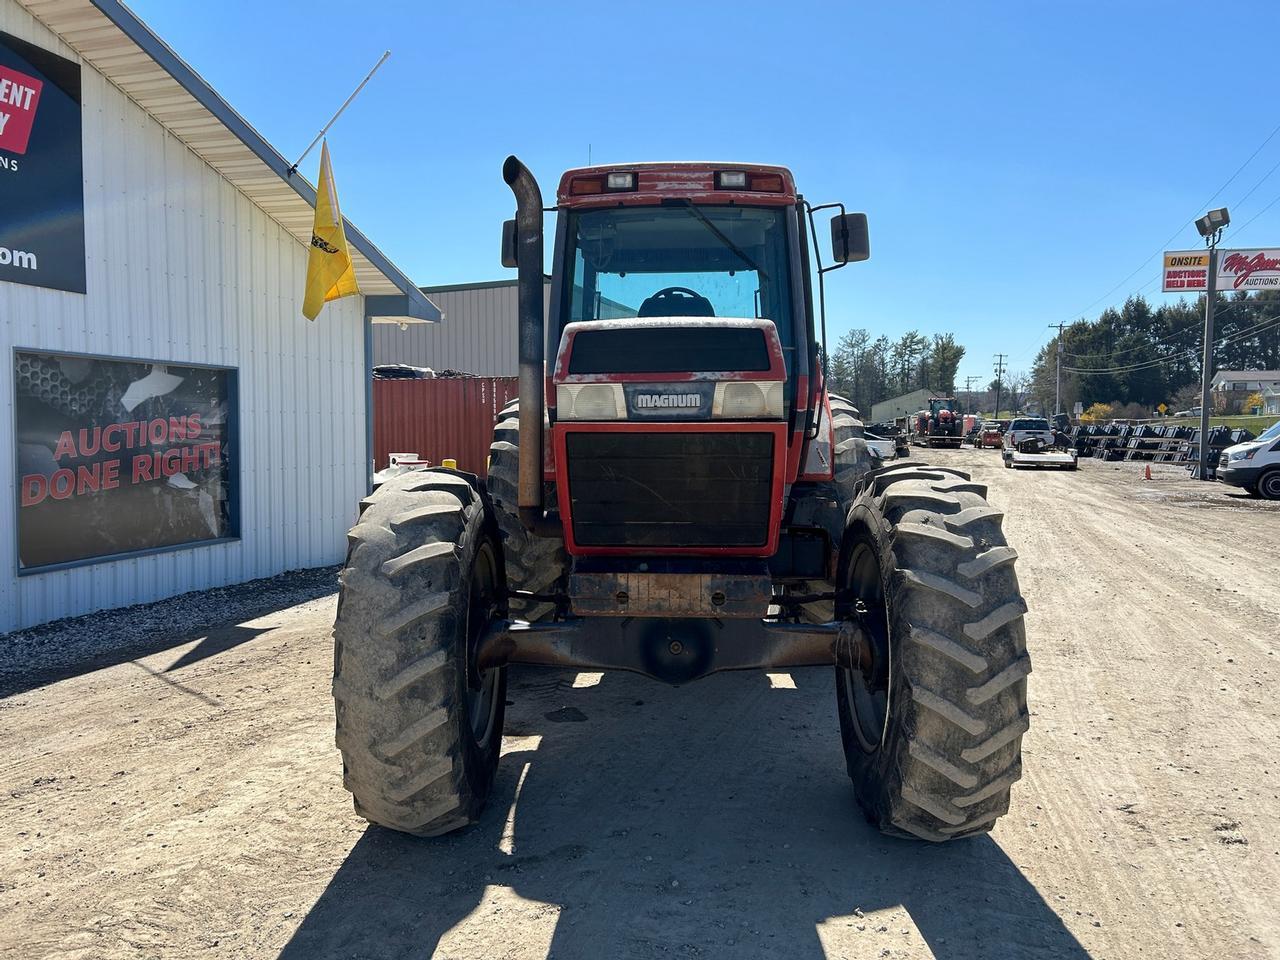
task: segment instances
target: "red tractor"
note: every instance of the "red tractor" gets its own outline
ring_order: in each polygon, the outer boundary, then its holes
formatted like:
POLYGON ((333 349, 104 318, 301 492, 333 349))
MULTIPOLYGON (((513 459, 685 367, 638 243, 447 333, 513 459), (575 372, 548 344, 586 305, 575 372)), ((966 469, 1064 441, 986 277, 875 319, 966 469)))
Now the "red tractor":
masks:
POLYGON ((915 433, 916 444, 932 448, 937 447, 959 448, 963 440, 963 426, 962 419, 954 410, 954 399, 947 397, 934 397, 929 400, 929 409, 920 411, 916 416, 915 433))
POLYGON ((869 256, 866 219, 839 204, 809 205, 784 167, 701 163, 643 163, 569 170, 558 188, 549 316, 544 316, 543 198, 533 175, 513 156, 502 168, 518 212, 503 228, 503 263, 519 269, 519 399, 499 414, 487 482, 458 470, 417 469, 389 479, 363 502, 340 583, 333 687, 345 781, 360 815, 393 829, 432 837, 476 820, 493 785, 502 734, 508 663, 633 672, 681 685, 721 670, 831 668, 848 771, 865 814, 887 832, 938 841, 986 832, 1008 808, 1010 785, 1020 777, 1020 743, 1027 726, 1024 608, 998 512, 986 502, 985 487, 961 472, 909 462, 873 470, 856 409, 826 389, 821 363, 825 273, 869 256), (832 264, 823 265, 814 214, 831 209, 832 264))

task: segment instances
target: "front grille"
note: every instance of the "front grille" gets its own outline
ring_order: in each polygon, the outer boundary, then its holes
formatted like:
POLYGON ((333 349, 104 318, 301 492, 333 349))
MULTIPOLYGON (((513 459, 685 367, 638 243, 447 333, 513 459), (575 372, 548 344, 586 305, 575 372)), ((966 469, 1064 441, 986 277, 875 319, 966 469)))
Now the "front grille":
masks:
POLYGON ((773 439, 770 434, 743 432, 711 433, 572 433, 566 437, 568 487, 574 539, 581 546, 650 548, 722 546, 727 547, 765 546, 769 532, 773 439))

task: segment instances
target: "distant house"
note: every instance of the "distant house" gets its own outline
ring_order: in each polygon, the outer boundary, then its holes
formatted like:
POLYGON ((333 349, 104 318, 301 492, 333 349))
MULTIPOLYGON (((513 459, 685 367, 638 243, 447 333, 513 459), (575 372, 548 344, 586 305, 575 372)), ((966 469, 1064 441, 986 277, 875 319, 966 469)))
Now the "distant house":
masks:
POLYGON ((1280 370, 1250 370, 1244 371, 1220 370, 1215 375, 1211 383, 1211 390, 1215 392, 1235 393, 1244 396, 1263 391, 1269 387, 1280 387, 1280 370))
POLYGON ((1264 413, 1271 415, 1280 415, 1280 386, 1270 386, 1263 389, 1262 393, 1264 401, 1264 413))
POLYGON ((1280 389, 1280 370, 1219 370, 1211 382, 1210 388, 1215 400, 1214 410, 1233 412, 1251 412, 1245 409, 1247 399, 1255 394, 1263 394, 1264 399, 1268 390, 1280 389))

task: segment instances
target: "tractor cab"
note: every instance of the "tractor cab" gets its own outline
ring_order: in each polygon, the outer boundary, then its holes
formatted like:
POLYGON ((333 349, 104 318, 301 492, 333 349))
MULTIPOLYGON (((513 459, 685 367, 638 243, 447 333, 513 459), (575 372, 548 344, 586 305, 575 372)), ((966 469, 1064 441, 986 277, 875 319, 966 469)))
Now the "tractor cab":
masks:
MULTIPOLYGON (((832 479, 831 423, 824 401, 809 263, 823 260, 812 244, 810 208, 796 192, 791 172, 779 166, 699 163, 645 163, 569 170, 558 183, 550 310, 543 323, 547 359, 546 418, 551 428, 544 480, 555 483, 556 500, 540 505, 544 517, 555 512, 570 556, 640 555, 773 557, 779 547, 787 489, 798 481, 832 479)), ((865 217, 856 213, 834 219, 837 265, 867 257, 865 217)), ((504 262, 518 266, 519 226, 507 225, 504 262)))

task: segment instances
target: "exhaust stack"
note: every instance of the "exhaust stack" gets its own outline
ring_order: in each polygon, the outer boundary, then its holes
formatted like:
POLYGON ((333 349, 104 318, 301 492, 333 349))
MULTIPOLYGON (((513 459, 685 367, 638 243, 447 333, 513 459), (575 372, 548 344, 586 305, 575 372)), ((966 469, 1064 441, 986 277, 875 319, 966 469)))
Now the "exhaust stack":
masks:
POLYGON ((525 527, 536 534, 545 526, 542 497, 544 453, 544 388, 545 368, 543 297, 543 201, 536 179, 518 158, 511 154, 503 164, 503 179, 515 195, 518 280, 518 384, 520 441, 518 471, 518 505, 520 518, 525 527))

